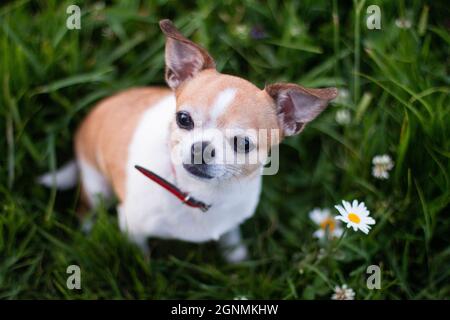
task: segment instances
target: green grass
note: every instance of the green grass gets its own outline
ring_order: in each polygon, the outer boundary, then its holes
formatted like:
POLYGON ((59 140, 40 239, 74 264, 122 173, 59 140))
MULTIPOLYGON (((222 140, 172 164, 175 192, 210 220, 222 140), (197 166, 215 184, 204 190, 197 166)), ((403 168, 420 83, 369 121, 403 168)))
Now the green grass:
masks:
POLYGON ((291 2, 246 0, 217 2, 111 1, 104 7, 100 3, 75 1, 82 9, 82 29, 71 31, 65 28, 66 8, 72 1, 10 1, 0 8, 0 276, 0 298, 61 298, 65 299, 128 298, 232 298, 242 295, 252 298, 309 299, 329 299, 335 285, 346 283, 355 290, 357 299, 434 299, 450 297, 450 184, 449 11, 446 1, 370 1, 381 6, 382 30, 368 30, 365 23, 367 2, 356 12, 359 1, 313 1, 291 2), (281 168, 277 175, 264 178, 263 193, 257 214, 242 226, 251 254, 250 261, 234 266, 225 264, 215 244, 194 245, 175 241, 151 240, 153 251, 149 261, 119 233, 114 209, 97 209, 99 220, 90 236, 82 235, 74 213, 79 191, 57 192, 35 185, 36 176, 73 158, 72 136, 76 127, 96 101, 123 88, 163 83, 163 38, 156 23, 163 18, 171 18, 185 34, 209 49, 221 71, 241 76, 261 87, 270 82, 287 81, 309 86, 336 86, 349 93, 333 105, 298 137, 287 139, 281 147, 281 168), (322 244, 312 237, 315 228, 307 213, 314 207, 332 207, 342 199, 364 201, 377 223, 368 236, 350 230, 337 247, 335 241, 322 244), (375 154, 391 154, 396 164, 388 180, 381 181, 371 177, 371 159, 375 154), (82 290, 69 291, 66 287, 66 267, 71 264, 80 265, 82 272, 82 290), (382 290, 369 290, 366 286, 366 268, 373 263, 382 267, 382 290), (335 122, 336 111, 350 109, 352 120, 347 126, 335 122), (266 34, 265 39, 253 39, 247 31, 258 25, 266 34), (412 22, 411 29, 400 29, 394 22, 404 16, 412 22))

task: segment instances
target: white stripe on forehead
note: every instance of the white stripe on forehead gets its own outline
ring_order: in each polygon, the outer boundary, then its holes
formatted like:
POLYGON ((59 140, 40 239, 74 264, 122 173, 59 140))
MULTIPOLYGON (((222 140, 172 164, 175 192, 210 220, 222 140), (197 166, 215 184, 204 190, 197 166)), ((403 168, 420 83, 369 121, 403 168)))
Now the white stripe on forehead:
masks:
POLYGON ((211 109, 211 113, 210 113, 212 121, 216 121, 221 115, 225 113, 227 109, 231 104, 234 98, 235 98, 236 90, 235 88, 227 88, 223 90, 217 95, 217 96, 211 109))

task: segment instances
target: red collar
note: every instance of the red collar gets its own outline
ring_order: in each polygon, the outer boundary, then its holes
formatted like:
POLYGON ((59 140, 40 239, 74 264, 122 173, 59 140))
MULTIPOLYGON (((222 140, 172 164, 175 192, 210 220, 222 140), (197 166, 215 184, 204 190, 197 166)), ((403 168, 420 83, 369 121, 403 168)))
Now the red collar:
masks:
MULTIPOLYGON (((204 203, 192 197, 187 193, 182 191, 177 187, 153 172, 138 165, 134 167, 144 175, 159 185, 171 193, 175 196, 185 204, 191 207, 195 208, 199 208, 201 211, 206 212, 211 206, 204 203)), ((171 162, 171 167, 173 175, 175 176, 175 169, 171 162)))

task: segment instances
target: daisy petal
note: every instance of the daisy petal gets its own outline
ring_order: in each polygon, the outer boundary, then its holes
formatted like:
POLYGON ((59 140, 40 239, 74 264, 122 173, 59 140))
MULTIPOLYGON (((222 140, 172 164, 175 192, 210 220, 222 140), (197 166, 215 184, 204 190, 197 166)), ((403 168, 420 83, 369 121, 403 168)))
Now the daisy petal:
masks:
POLYGON ((333 234, 334 236, 339 238, 340 237, 341 237, 343 233, 343 229, 339 228, 336 228, 333 232, 333 234))
POLYGON ((320 212, 318 210, 320 209, 313 209, 309 214, 309 216, 312 221, 317 224, 321 224, 320 223, 322 219, 321 218, 320 212))
POLYGON ((325 235, 325 233, 323 229, 318 229, 320 230, 316 230, 313 234, 313 237, 320 239, 322 239, 325 235))
POLYGON ((342 202, 346 211, 348 212, 351 211, 352 207, 351 209, 351 204, 348 202, 344 200, 342 202))
POLYGON ((376 223, 376 222, 373 218, 369 217, 367 217, 366 220, 366 224, 368 224, 372 225, 376 223))
POLYGON ((347 211, 340 205, 336 205, 335 207, 339 212, 342 216, 346 216, 347 215, 347 211))

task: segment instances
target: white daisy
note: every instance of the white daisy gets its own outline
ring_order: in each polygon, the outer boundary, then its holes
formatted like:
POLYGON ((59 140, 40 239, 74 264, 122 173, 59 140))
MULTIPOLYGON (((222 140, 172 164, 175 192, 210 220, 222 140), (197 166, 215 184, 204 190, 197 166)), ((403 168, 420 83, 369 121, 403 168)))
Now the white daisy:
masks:
POLYGON ((309 214, 310 219, 316 224, 321 227, 313 233, 313 236, 319 239, 325 238, 328 230, 328 234, 330 238, 333 237, 339 237, 343 234, 343 230, 340 225, 340 221, 335 220, 331 214, 329 209, 325 209, 315 208, 309 214))
POLYGON ((412 24, 411 20, 404 18, 399 18, 395 20, 395 23, 398 28, 405 29, 410 29, 412 25, 412 24))
POLYGON ((353 227, 354 231, 360 230, 367 235, 371 227, 370 225, 375 225, 375 220, 369 216, 370 213, 365 206, 364 202, 358 203, 358 200, 353 200, 352 205, 348 202, 343 200, 342 202, 343 206, 337 205, 334 207, 339 211, 340 215, 336 216, 336 220, 340 220, 347 224, 347 228, 353 227))
POLYGON ((351 121, 351 115, 349 110, 347 109, 340 109, 342 110, 338 110, 335 115, 335 120, 338 124, 342 125, 346 125, 350 123, 351 121))
POLYGON ((246 39, 249 34, 249 30, 250 31, 248 26, 244 25, 240 24, 242 25, 237 25, 234 30, 234 34, 241 39, 246 39))
POLYGON ((385 154, 383 155, 379 155, 375 156, 372 160, 373 167, 372 168, 372 174, 375 178, 380 179, 388 179, 389 177, 389 171, 393 168, 394 164, 394 163, 389 155, 385 154))
POLYGON ((353 289, 348 287, 345 283, 342 287, 338 286, 335 287, 334 291, 335 291, 331 298, 333 300, 354 300, 355 296, 355 293, 353 289))
POLYGON ((338 89, 338 96, 332 101, 336 104, 348 104, 350 101, 350 94, 348 89, 344 87, 342 87, 338 89))

